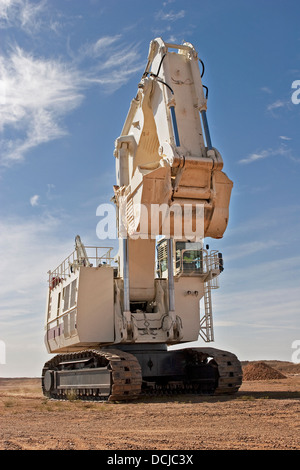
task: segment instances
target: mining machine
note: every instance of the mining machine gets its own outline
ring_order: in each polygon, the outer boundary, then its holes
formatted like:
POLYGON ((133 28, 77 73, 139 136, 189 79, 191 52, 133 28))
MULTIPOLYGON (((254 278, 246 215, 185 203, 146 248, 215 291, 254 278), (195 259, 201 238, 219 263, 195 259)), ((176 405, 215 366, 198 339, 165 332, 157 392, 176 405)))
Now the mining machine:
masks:
POLYGON ((117 401, 137 399, 146 395, 182 393, 211 394, 232 394, 238 391, 242 381, 242 367, 235 354, 207 346, 214 338, 212 307, 212 292, 218 285, 219 275, 224 270, 222 254, 209 248, 206 239, 221 239, 228 224, 230 198, 233 183, 222 170, 223 160, 218 150, 212 145, 207 118, 207 87, 201 84, 205 66, 191 43, 169 44, 158 38, 151 41, 146 67, 139 83, 136 96, 132 100, 121 134, 115 141, 116 184, 113 188, 111 203, 115 209, 119 252, 112 257, 112 248, 85 246, 78 235, 75 240, 75 249, 58 267, 50 271, 45 332, 45 343, 49 354, 55 355, 42 367, 42 391, 48 398, 59 399, 69 398, 117 401))

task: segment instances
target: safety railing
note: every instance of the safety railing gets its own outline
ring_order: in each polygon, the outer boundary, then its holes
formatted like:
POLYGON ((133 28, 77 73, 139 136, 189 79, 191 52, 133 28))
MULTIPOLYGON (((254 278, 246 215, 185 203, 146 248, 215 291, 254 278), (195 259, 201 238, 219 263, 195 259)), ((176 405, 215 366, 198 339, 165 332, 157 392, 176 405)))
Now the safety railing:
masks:
POLYGON ((49 276, 49 287, 53 288, 73 273, 77 269, 82 266, 89 267, 96 267, 100 266, 105 265, 111 266, 115 259, 111 255, 113 248, 111 247, 103 247, 85 246, 86 256, 79 256, 76 249, 57 266, 54 270, 48 272, 49 276))
MULTIPOLYGON (((211 288, 217 288, 218 286, 216 277, 218 276, 223 269, 223 263, 222 254, 215 250, 208 251, 202 248, 197 250, 188 248, 186 249, 176 250, 174 258, 174 274, 177 276, 200 276, 210 280, 211 288)), ((157 259, 157 271, 158 277, 164 277, 164 274, 167 275, 167 252, 165 243, 162 243, 159 247, 157 259)))

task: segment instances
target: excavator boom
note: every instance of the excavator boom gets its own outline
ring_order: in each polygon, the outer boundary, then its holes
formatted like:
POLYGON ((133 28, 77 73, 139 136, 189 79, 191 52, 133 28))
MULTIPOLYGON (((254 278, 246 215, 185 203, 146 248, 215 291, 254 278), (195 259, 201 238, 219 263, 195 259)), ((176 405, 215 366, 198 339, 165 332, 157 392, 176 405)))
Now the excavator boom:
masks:
MULTIPOLYGON (((230 196, 233 183, 222 171, 223 163, 220 153, 212 146, 207 119, 207 102, 200 72, 198 56, 192 44, 174 45, 165 43, 160 39, 155 39, 150 45, 147 67, 139 84, 137 95, 132 101, 121 135, 116 141, 115 146, 117 181, 115 188, 116 201, 121 200, 122 210, 122 219, 127 232, 131 235, 141 232, 150 236, 160 235, 188 237, 192 236, 217 238, 221 238, 228 224, 230 196), (191 230, 187 233, 176 234, 173 227, 167 226, 164 230, 161 224, 147 222, 142 216, 151 215, 151 206, 164 204, 183 208, 188 205, 195 209, 196 205, 203 207, 203 220, 198 233, 191 230), (149 209, 143 213, 141 207, 149 209)), ((185 228, 196 226, 196 213, 194 209, 190 215, 191 221, 185 213, 185 228)))

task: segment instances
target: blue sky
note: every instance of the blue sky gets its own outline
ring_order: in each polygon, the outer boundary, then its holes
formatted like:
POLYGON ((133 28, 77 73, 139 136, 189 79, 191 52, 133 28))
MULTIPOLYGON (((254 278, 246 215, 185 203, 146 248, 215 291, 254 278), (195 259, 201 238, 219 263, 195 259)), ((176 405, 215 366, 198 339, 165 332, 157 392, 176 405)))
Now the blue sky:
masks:
POLYGON ((228 228, 222 240, 206 240, 212 248, 222 251, 226 268, 220 278, 220 288, 213 297, 215 334, 215 346, 235 352, 242 360, 267 359, 291 360, 293 342, 300 338, 299 326, 300 296, 300 195, 299 182, 300 160, 300 106, 292 102, 292 83, 300 78, 300 36, 299 25, 300 5, 297 0, 216 0, 212 2, 197 0, 172 0, 147 2, 112 0, 0 0, 0 246, 1 256, 0 285, 0 340, 6 344, 6 364, 0 365, 0 376, 39 376, 44 362, 48 359, 43 342, 48 270, 54 267, 73 250, 75 234, 79 233, 86 244, 96 245, 107 244, 97 238, 97 206, 110 200, 115 182, 114 141, 120 134, 130 104, 146 64, 149 42, 158 36, 169 42, 191 41, 205 65, 204 84, 209 88, 208 117, 213 145, 221 152, 224 160, 224 170, 234 183, 228 228))

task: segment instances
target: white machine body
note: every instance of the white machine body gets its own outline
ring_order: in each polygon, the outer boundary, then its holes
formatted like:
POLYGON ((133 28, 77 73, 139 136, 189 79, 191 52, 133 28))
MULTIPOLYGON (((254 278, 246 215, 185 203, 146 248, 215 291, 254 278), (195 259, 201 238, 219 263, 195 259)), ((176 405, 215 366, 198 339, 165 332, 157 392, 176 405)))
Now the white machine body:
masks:
POLYGON ((201 337, 206 342, 214 341, 213 330, 211 291, 218 286, 217 279, 223 268, 222 256, 216 251, 209 251, 203 244, 204 237, 221 238, 227 226, 232 182, 222 170, 223 162, 220 153, 212 146, 206 118, 207 102, 202 83, 198 56, 193 46, 188 43, 182 45, 168 44, 159 38, 151 42, 147 65, 135 97, 132 101, 121 135, 115 142, 116 182, 114 189, 114 200, 117 210, 117 223, 120 242, 118 255, 113 260, 110 249, 106 249, 105 254, 99 254, 103 248, 85 247, 77 236, 75 251, 54 270, 49 273, 49 289, 46 316, 45 342, 50 353, 74 351, 101 345, 160 343, 171 345, 196 341, 201 337), (200 310, 201 298, 204 305, 200 310))

